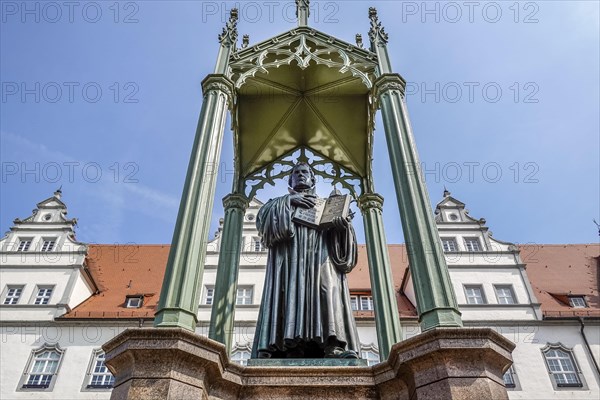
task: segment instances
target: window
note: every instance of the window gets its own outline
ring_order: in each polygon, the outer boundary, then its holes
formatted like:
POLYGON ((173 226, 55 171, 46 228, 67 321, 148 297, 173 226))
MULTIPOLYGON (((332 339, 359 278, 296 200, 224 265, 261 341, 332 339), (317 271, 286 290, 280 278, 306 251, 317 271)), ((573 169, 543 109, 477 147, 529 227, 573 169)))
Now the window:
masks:
POLYGON ((442 244, 444 252, 454 252, 458 250, 456 240, 452 238, 442 238, 442 244))
POLYGON ((265 251, 265 248, 263 244, 261 239, 257 237, 254 237, 252 240, 252 250, 255 252, 260 252, 265 251))
POLYGON ((246 366, 248 361, 250 358, 251 354, 250 350, 246 349, 237 349, 232 353, 231 357, 231 361, 240 365, 245 366, 246 366))
POLYGON ((516 386, 515 380, 513 367, 511 366, 505 373, 503 377, 504 383, 507 389, 508 388, 515 388, 516 386))
POLYGON ((350 297, 351 307, 353 311, 369 311, 374 309, 373 304, 373 297, 369 295, 351 295, 350 297))
POLYGON ((126 308, 141 308, 143 304, 143 296, 127 296, 126 299, 126 308))
POLYGON ((481 285, 465 286, 465 291, 467 302, 467 304, 486 304, 486 302, 483 294, 483 290, 481 285))
POLYGON ((27 389, 48 389, 53 385, 59 366, 63 351, 56 346, 50 347, 47 345, 32 352, 32 356, 26 369, 22 383, 22 388, 27 389))
POLYGON ((5 305, 11 305, 18 304, 18 302, 21 296, 23 290, 23 286, 7 286, 6 294, 4 298, 3 303, 5 305))
POLYGON ((364 311, 371 310, 373 310, 373 297, 371 296, 360 296, 360 309, 364 311))
POLYGON ((31 237, 26 239, 21 239, 18 246, 17 251, 19 252, 23 252, 28 251, 31 245, 32 241, 31 237))
POLYGON ((203 304, 206 305, 211 305, 213 304, 214 294, 214 286, 205 286, 204 293, 204 297, 203 304))
POLYGON ((481 248, 480 243, 478 238, 466 238, 464 239, 465 243, 465 247, 468 252, 477 252, 481 251, 481 248))
POLYGON ((549 345, 543 352, 546 363, 554 385, 559 388, 562 387, 583 387, 582 382, 579 376, 579 372, 576 368, 576 365, 571 351, 565 348, 561 345, 555 346, 549 345))
POLYGON ((573 297, 569 297, 569 302, 571 307, 576 308, 587 308, 587 304, 584 297, 582 296, 571 296, 573 297))
POLYGON ((36 305, 44 305, 48 304, 51 297, 53 291, 53 287, 38 287, 38 291, 34 301, 35 306, 36 305))
POLYGON ((236 304, 239 305, 249 305, 253 304, 253 289, 250 285, 245 287, 240 287, 237 289, 236 304))
POLYGON ((43 252, 49 252, 53 250, 55 245, 56 241, 55 239, 44 239, 41 250, 43 252))
POLYGON ((88 383, 86 388, 91 389, 106 389, 114 387, 115 378, 108 369, 105 364, 105 354, 102 350, 98 350, 92 353, 92 362, 88 373, 89 377, 88 383))
POLYGON ((495 286, 496 296, 499 304, 515 304, 515 299, 513 291, 511 285, 497 285, 499 286, 495 286))
POLYGON ((374 348, 372 347, 368 347, 370 348, 363 348, 361 352, 361 358, 367 361, 367 365, 370 366, 380 363, 380 359, 378 351, 374 348))

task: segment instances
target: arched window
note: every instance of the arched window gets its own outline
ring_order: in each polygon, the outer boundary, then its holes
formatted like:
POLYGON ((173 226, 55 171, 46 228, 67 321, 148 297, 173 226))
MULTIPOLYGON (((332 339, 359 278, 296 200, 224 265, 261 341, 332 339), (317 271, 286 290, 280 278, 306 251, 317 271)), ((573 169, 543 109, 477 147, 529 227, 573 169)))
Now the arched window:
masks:
POLYGON ((380 358, 379 354, 378 349, 374 344, 371 344, 367 345, 362 345, 361 348, 361 358, 367 361, 367 365, 370 366, 380 363, 380 358))
POLYGON ((231 361, 240 365, 245 366, 247 365, 247 363, 251 356, 251 349, 248 344, 242 345, 236 344, 232 350, 231 357, 230 356, 231 361))
POLYGON ((571 350, 559 343, 557 344, 548 344, 542 351, 554 388, 569 387, 583 387, 583 380, 573 354, 571 350))
POLYGON ((105 354, 101 348, 92 352, 92 358, 88 369, 86 389, 111 389, 114 385, 115 379, 114 377, 105 364, 105 354))
POLYGON ((31 356, 24 372, 21 385, 22 389, 44 389, 51 390, 54 385, 64 350, 60 349, 58 345, 50 345, 46 344, 42 347, 32 351, 31 356))

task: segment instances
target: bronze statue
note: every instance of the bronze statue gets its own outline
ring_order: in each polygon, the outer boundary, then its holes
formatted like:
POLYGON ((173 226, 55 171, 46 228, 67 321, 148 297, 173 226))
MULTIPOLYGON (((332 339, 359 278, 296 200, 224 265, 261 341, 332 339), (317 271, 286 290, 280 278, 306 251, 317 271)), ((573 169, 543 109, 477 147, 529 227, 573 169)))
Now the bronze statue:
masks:
POLYGON ((312 209, 316 202, 314 171, 305 163, 297 163, 292 170, 289 178, 290 194, 270 200, 260 210, 257 219, 257 227, 264 243, 269 250, 263 294, 252 352, 252 358, 359 358, 360 344, 352 311, 346 274, 353 269, 357 261, 357 247, 355 234, 349 218, 336 217, 332 229, 318 230, 293 221, 292 216, 296 208, 312 209))

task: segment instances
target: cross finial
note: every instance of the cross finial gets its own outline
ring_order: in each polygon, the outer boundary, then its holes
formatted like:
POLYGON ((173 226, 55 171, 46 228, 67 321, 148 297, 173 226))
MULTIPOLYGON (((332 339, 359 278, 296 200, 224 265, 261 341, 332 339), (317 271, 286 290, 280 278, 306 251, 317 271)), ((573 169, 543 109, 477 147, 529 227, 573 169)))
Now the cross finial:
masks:
POLYGON ((237 42, 238 33, 237 31, 238 11, 237 7, 230 10, 230 17, 226 25, 223 29, 222 33, 218 36, 219 42, 223 45, 230 45, 235 49, 237 42))
POLYGON ((371 27, 369 31, 369 36, 371 43, 373 49, 379 41, 384 44, 387 44, 389 37, 381 23, 379 22, 376 8, 370 6, 369 11, 369 18, 371 22, 371 27))
POLYGON ((296 4, 296 15, 298 19, 298 26, 308 26, 308 21, 310 14, 309 4, 310 0, 295 0, 296 4))

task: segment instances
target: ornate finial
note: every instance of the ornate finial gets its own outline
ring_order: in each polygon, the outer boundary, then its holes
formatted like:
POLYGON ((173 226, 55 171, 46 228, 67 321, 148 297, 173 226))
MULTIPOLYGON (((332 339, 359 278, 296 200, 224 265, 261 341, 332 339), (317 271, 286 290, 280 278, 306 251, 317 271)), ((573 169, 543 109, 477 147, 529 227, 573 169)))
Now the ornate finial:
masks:
POLYGON ((244 36, 243 34, 242 44, 242 48, 244 48, 248 47, 249 43, 249 36, 250 35, 246 34, 244 36))
POLYGON ((295 0, 296 2, 296 16, 298 19, 298 26, 308 26, 308 19, 310 15, 309 2, 311 1, 307 0, 295 0))
POLYGON ((451 193, 447 190, 445 186, 444 187, 443 197, 447 197, 450 196, 451 193))
POLYGON ((55 198, 60 199, 62 194, 62 184, 54 193, 54 197, 57 197, 55 198))
POLYGON ((377 10, 373 7, 369 7, 369 17, 371 21, 371 27, 369 33, 369 38, 373 46, 377 41, 382 41, 385 45, 388 41, 388 35, 385 31, 378 19, 377 10))
POLYGON ((357 47, 362 48, 363 48, 363 42, 362 35, 360 34, 356 34, 355 40, 356 38, 356 43, 357 47))
POLYGON ((218 37, 220 44, 228 44, 235 48, 237 41, 238 34, 237 30, 238 12, 237 8, 233 8, 230 12, 230 17, 226 25, 223 29, 222 33, 218 37))

